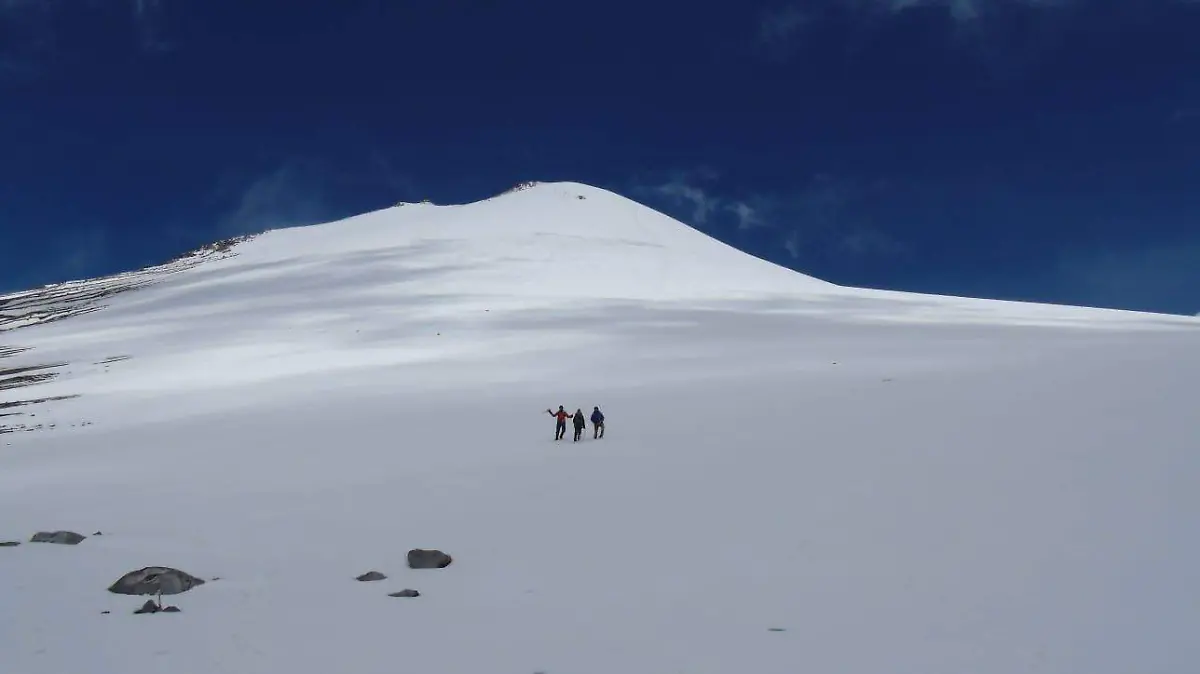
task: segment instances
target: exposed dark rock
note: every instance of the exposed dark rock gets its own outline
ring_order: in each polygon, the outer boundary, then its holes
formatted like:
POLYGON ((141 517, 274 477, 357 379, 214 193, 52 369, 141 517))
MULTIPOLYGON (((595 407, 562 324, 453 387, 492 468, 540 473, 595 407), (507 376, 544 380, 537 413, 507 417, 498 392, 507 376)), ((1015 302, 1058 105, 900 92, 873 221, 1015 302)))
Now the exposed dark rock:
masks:
POLYGON ((0 547, 15 547, 20 545, 20 541, 4 541, 0 543, 0 547))
POLYGON ((371 571, 357 577, 356 580, 363 582, 368 582, 385 580, 388 576, 376 571, 371 571))
POLYGON ((139 609, 133 612, 136 614, 173 613, 181 613, 181 609, 176 606, 172 606, 162 607, 153 600, 149 600, 139 609))
POLYGON ((541 183, 538 181, 524 181, 518 183, 501 194, 509 194, 523 191, 537 186, 541 183))
POLYGON ((32 365, 21 367, 0 369, 0 390, 13 389, 49 381, 57 377, 57 373, 43 371, 60 368, 68 364, 59 362, 46 364, 32 365))
POLYGON ((146 614, 157 613, 162 610, 156 602, 152 600, 148 600, 140 609, 134 611, 134 615, 141 614, 146 614))
POLYGON ((93 536, 101 536, 104 534, 100 531, 95 531, 97 532, 94 532, 93 536))
MULTIPOLYGON (((40 399, 0 402, 0 410, 63 400, 77 398, 79 395, 67 395, 40 399)), ((23 432, 31 432, 41 430, 44 428, 41 424, 34 425, 20 424, 0 424, 0 434, 23 432)), ((0 417, 9 416, 22 416, 26 413, 3 413, 0 417)), ((31 417, 36 417, 36 414, 27 414, 31 417)))
POLYGON ((127 595, 167 595, 180 594, 205 583, 203 579, 198 578, 177 569, 166 567, 147 567, 142 569, 128 573, 116 581, 108 590, 113 593, 127 595))
POLYGON ((452 557, 438 550, 412 549, 408 554, 407 559, 409 567, 415 569, 438 569, 448 567, 452 562, 452 557))
POLYGON ((68 545, 76 545, 86 539, 84 535, 69 531, 56 531, 54 532, 38 532, 31 538, 30 542, 35 543, 46 543, 68 545))
POLYGON ((399 592, 390 593, 388 596, 390 597, 403 598, 413 598, 421 596, 418 591, 411 589, 406 589, 399 592))
POLYGON ((106 611, 101 611, 102 616, 103 615, 107 615, 111 614, 111 611, 105 610, 106 611))

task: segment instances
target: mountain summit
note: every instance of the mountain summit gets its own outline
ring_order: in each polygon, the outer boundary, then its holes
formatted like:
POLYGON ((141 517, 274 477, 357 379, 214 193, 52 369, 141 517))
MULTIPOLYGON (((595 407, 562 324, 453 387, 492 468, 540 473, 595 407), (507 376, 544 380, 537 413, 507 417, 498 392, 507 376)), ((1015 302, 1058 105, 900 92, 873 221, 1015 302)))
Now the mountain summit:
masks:
POLYGON ((376 267, 380 283, 397 284, 418 276, 425 291, 440 288, 447 292, 507 296, 661 300, 772 295, 832 289, 832 285, 755 258, 656 211, 608 191, 576 183, 527 183, 498 196, 466 205, 407 204, 322 225, 272 231, 240 247, 238 260, 228 262, 231 267, 276 263, 319 264, 323 260, 340 259, 345 266, 376 267))

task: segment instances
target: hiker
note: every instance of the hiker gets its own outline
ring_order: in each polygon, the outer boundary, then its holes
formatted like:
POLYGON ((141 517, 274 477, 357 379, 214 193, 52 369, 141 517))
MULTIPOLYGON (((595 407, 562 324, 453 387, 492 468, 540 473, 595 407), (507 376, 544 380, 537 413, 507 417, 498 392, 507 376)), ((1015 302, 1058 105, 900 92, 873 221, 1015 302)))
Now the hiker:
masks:
POLYGON ((604 416, 597 406, 595 406, 590 418, 594 431, 594 439, 602 438, 604 433, 604 416))
POLYGON ((553 412, 549 409, 547 409, 547 413, 556 418, 556 428, 555 441, 559 440, 565 435, 566 425, 566 420, 569 415, 564 409, 562 405, 560 405, 557 412, 553 412))
POLYGON ((585 418, 581 410, 577 408, 576 412, 573 416, 574 434, 574 441, 577 442, 580 440, 586 423, 585 418))

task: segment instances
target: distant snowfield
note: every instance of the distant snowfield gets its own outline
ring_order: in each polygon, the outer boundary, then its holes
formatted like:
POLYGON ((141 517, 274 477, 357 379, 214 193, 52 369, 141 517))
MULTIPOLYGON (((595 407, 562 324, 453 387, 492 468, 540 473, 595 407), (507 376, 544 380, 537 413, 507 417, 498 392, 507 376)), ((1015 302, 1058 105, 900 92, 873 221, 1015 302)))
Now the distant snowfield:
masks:
POLYGON ((1190 318, 845 289, 753 259, 631 201, 588 186, 557 182, 463 206, 407 205, 323 226, 266 233, 220 256, 164 271, 155 284, 103 298, 100 310, 0 333, 0 344, 28 349, 0 360, 0 369, 63 363, 52 380, 3 392, 12 401, 79 396, 2 410, 42 430, 0 434, 0 540, 27 541, 36 530, 103 531, 75 546, 24 543, 0 551, 0 671, 20 673, 370 674, 401 671, 575 674, 736 672, 1181 674, 1200 664, 1200 435, 1195 392, 1200 376, 1200 321, 1190 318), (171 598, 178 615, 129 615, 143 600, 105 591, 123 573, 154 564, 215 580, 171 598), (548 406, 605 411, 608 437, 555 443, 548 406), (446 570, 408 570, 404 554, 416 547, 439 548, 455 558, 446 570), (371 569, 390 577, 374 584, 354 580, 371 569), (408 587, 422 592, 412 600, 386 596, 408 587))

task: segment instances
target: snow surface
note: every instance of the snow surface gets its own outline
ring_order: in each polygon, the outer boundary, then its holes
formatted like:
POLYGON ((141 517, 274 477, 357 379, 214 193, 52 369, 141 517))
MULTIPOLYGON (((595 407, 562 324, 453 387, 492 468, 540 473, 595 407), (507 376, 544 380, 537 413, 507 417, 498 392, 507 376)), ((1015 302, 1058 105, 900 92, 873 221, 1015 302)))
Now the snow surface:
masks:
POLYGON ((7 674, 120 673, 601 673, 1179 674, 1200 668, 1200 451, 1195 389, 1200 377, 1200 321, 1190 318, 840 288, 754 259, 632 201, 589 186, 554 182, 460 207, 408 204, 326 225, 270 232, 233 248, 233 255, 146 271, 155 282, 104 298, 93 311, 0 333, 0 344, 32 348, 0 360, 0 368, 66 362, 52 381, 6 392, 11 399, 79 397, 18 408, 43 430, 0 435, 0 540, 26 540, 38 530, 104 531, 74 547, 31 543, 0 550, 0 670, 7 674), (105 591, 123 573, 152 564, 172 566, 214 581, 163 601, 183 608, 181 614, 133 616, 142 600, 105 591), (608 437, 555 443, 547 406, 605 410, 608 437), (413 547, 439 547, 455 557, 448 569, 409 571, 404 554, 413 547), (370 569, 390 576, 377 584, 353 580, 370 569), (423 596, 396 600, 386 593, 412 587, 423 596))

